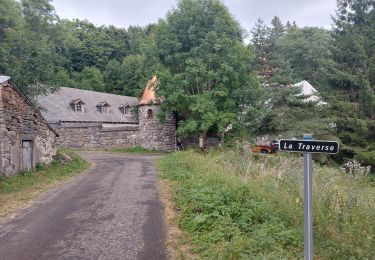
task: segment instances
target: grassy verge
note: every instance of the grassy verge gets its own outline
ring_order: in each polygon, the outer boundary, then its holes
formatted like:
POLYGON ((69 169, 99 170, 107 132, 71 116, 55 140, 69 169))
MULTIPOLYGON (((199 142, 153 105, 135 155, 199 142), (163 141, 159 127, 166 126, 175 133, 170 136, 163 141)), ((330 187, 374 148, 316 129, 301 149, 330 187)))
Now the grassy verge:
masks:
POLYGON ((138 146, 134 147, 127 147, 129 148, 121 147, 103 148, 86 148, 80 149, 78 150, 91 151, 102 151, 114 153, 136 153, 141 154, 156 153, 160 153, 160 151, 156 150, 152 150, 148 149, 138 146))
POLYGON ((134 147, 126 148, 107 148, 104 150, 110 152, 123 153, 156 153, 160 152, 156 150, 151 150, 138 146, 134 147))
POLYGON ((160 180, 159 178, 158 182, 159 192, 159 196, 164 208, 164 218, 166 226, 166 247, 168 251, 169 259, 198 259, 198 257, 192 253, 192 251, 189 245, 189 239, 179 227, 177 224, 179 217, 179 209, 175 207, 172 197, 173 196, 172 187, 175 183, 169 180, 160 180))
POLYGON ((61 182, 66 180, 75 175, 89 168, 90 164, 73 152, 64 150, 63 152, 69 155, 73 160, 68 163, 63 165, 59 160, 62 151, 58 152, 57 160, 50 165, 46 166, 42 165, 37 167, 35 170, 28 172, 22 172, 17 175, 8 178, 0 179, 0 217, 8 216, 17 210, 26 206, 36 197, 41 193, 61 182))
MULTIPOLYGON (((189 239, 191 248, 203 259, 303 259, 303 167, 301 157, 283 154, 264 156, 237 153, 233 151, 224 151, 203 155, 192 152, 181 152, 168 155, 159 162, 159 176, 174 183, 171 187, 173 194, 172 199, 179 212, 176 222, 189 239)), ((314 246, 316 259, 375 259, 375 237, 375 190, 374 183, 364 176, 352 176, 333 168, 314 165, 314 246)))

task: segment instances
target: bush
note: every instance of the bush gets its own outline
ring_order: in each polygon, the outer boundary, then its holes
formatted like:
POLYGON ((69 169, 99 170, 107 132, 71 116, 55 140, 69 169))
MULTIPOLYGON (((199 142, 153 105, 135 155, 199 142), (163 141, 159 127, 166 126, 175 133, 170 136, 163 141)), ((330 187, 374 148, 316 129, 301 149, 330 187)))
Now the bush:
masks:
POLYGON ((354 134, 346 132, 344 132, 339 135, 340 140, 345 144, 350 145, 355 145, 359 146, 364 147, 367 145, 367 140, 363 138, 361 138, 354 134))
POLYGON ((361 152, 356 155, 355 158, 357 160, 363 165, 367 166, 371 166, 371 171, 374 172, 375 170, 375 151, 370 151, 366 152, 361 152))

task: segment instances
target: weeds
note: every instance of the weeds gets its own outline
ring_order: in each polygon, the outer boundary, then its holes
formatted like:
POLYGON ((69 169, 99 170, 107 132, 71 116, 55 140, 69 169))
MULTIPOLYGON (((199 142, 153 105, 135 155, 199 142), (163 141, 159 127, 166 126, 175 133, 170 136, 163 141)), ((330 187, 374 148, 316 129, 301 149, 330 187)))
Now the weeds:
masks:
MULTIPOLYGON (((190 236, 194 251, 206 259, 303 259, 303 166, 301 157, 283 154, 267 156, 261 156, 233 151, 221 151, 203 155, 192 152, 180 152, 169 155, 160 162, 160 177, 178 182, 174 192, 174 201, 181 210, 179 225, 190 236)), ((364 176, 354 178, 346 173, 334 168, 314 165, 314 231, 315 255, 317 259, 374 259, 375 207, 375 195, 374 184, 364 176)))

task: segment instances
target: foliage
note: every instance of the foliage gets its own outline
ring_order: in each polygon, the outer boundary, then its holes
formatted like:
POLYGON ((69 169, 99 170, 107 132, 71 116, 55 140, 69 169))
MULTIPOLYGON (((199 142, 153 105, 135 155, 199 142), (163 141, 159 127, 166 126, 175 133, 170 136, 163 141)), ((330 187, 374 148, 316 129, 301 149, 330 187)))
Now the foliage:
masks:
POLYGON ((340 75, 332 85, 337 89, 341 89, 346 91, 345 99, 350 102, 355 102, 359 104, 358 109, 359 115, 375 119, 375 83, 371 74, 373 70, 373 66, 375 57, 375 47, 373 43, 375 40, 375 5, 374 1, 355 0, 342 0, 338 2, 338 8, 336 16, 334 19, 335 26, 334 30, 335 46, 334 58, 339 66, 340 75))
POLYGON ((106 148, 105 151, 119 153, 157 153, 159 152, 155 150, 151 150, 138 146, 134 147, 126 148, 106 148))
POLYGON ((366 152, 362 152, 355 155, 355 159, 359 161, 362 165, 369 166, 371 167, 372 172, 374 172, 375 170, 375 151, 370 151, 366 152))
MULTIPOLYGON (((248 152, 223 151, 203 155, 192 152, 180 152, 169 155, 159 162, 159 177, 174 180, 174 201, 179 210, 178 224, 189 236, 194 252, 199 254, 202 259, 296 259, 303 258, 303 178, 301 173, 303 169, 302 160, 298 157, 278 155, 270 156, 263 156, 253 159, 248 152)), ((375 226, 373 220, 375 212, 373 210, 375 204, 373 184, 366 177, 360 176, 354 177, 336 169, 314 165, 314 190, 320 192, 314 192, 314 247, 315 257, 321 259, 371 259, 375 256, 373 250, 375 226)))
POLYGON ((182 136, 199 133, 203 136, 210 130, 221 132, 230 124, 236 122, 237 114, 242 112, 240 108, 246 109, 255 105, 245 91, 255 94, 260 91, 252 78, 250 64, 252 55, 242 42, 241 30, 237 22, 233 19, 228 10, 219 0, 181 0, 173 11, 168 14, 166 20, 159 23, 156 32, 156 43, 159 60, 163 68, 159 71, 160 79, 159 94, 167 99, 162 106, 163 111, 177 111, 181 118, 177 132, 182 136))
POLYGON ((92 90, 100 92, 104 92, 105 87, 104 80, 103 76, 100 70, 95 67, 85 67, 80 74, 76 74, 76 80, 79 84, 79 87, 83 89, 92 90))
POLYGON ((322 74, 328 69, 327 67, 332 66, 332 48, 333 40, 329 31, 324 29, 313 27, 306 27, 302 28, 297 28, 291 32, 286 34, 282 37, 279 37, 276 43, 275 50, 283 59, 287 61, 292 72, 292 77, 296 83, 305 79, 314 85, 319 83, 323 75, 322 74))
POLYGON ((23 0, 19 2, 12 0, 0 0, 0 53, 1 57, 0 64, 0 75, 10 75, 20 88, 31 98, 55 90, 60 86, 74 87, 106 92, 131 95, 138 95, 145 82, 143 66, 140 72, 138 67, 127 66, 126 61, 123 66, 119 66, 125 58, 131 55, 140 55, 144 53, 146 43, 150 41, 153 33, 153 25, 143 27, 132 26, 127 29, 116 28, 112 26, 96 26, 87 21, 73 20, 60 20, 56 14, 50 0, 23 0), (133 82, 128 82, 129 76, 135 74, 133 82), (122 76, 125 69, 127 77, 122 76))
POLYGON ((252 44, 255 50, 256 58, 255 67, 260 78, 262 85, 270 92, 269 107, 266 111, 257 133, 288 137, 300 135, 305 131, 314 133, 315 137, 324 136, 334 136, 335 139, 339 139, 346 145, 341 155, 335 158, 341 163, 354 157, 356 153, 360 151, 366 153, 365 149, 375 141, 372 136, 374 120, 373 112, 375 107, 374 83, 372 76, 374 49, 372 44, 374 35, 374 5, 371 1, 353 0, 338 1, 336 16, 333 18, 334 30, 330 31, 321 28, 311 27, 300 28, 290 23, 284 26, 278 17, 274 17, 269 28, 260 18, 252 30, 252 44), (319 106, 298 102, 295 97, 296 93, 288 85, 303 80, 308 80, 320 93, 327 106, 319 106))

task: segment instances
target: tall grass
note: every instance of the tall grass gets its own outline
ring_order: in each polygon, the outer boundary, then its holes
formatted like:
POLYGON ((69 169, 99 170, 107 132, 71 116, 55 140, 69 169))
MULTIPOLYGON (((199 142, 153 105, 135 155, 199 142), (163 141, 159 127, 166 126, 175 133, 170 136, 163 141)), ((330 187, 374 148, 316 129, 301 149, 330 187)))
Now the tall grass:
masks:
MULTIPOLYGON (((299 156, 281 154, 262 156, 230 151, 202 155, 192 152, 179 152, 167 156, 159 163, 160 177, 175 181, 174 201, 181 210, 179 225, 189 234, 195 252, 206 259, 303 259, 303 162, 299 156)), ((313 189, 314 199, 314 251, 316 259, 375 259, 375 254, 375 194, 374 183, 362 176, 351 176, 337 169, 314 165, 313 189)))

